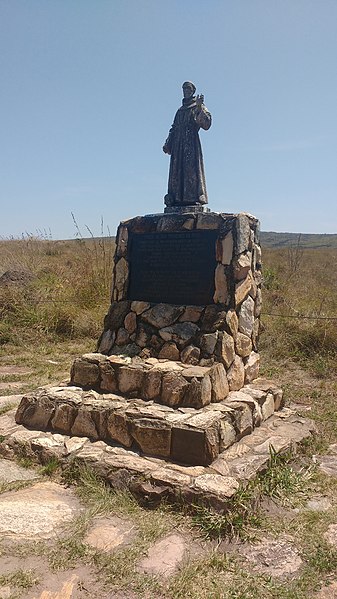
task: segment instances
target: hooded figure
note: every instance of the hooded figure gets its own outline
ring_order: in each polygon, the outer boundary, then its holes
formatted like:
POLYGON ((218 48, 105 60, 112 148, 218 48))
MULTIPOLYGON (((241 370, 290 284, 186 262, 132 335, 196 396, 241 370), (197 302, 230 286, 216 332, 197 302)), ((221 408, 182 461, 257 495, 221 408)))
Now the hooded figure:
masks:
POLYGON ((200 128, 207 130, 211 127, 211 116, 204 104, 204 95, 195 95, 196 87, 191 81, 183 82, 183 101, 175 116, 173 124, 163 147, 163 151, 171 156, 168 185, 168 192, 164 199, 166 206, 199 205, 208 203, 201 145, 198 132, 200 128))

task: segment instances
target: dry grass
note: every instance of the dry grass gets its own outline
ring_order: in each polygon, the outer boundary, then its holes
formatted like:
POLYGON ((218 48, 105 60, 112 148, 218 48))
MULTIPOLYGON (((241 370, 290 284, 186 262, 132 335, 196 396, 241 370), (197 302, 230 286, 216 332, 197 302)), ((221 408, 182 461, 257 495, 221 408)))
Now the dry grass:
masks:
POLYGON ((86 239, 78 237, 75 241, 55 241, 30 236, 20 240, 0 240, 0 275, 8 271, 22 273, 20 281, 0 285, 0 345, 11 343, 19 345, 29 342, 37 343, 48 340, 72 339, 98 336, 109 301, 114 243, 113 238, 106 237, 86 239))

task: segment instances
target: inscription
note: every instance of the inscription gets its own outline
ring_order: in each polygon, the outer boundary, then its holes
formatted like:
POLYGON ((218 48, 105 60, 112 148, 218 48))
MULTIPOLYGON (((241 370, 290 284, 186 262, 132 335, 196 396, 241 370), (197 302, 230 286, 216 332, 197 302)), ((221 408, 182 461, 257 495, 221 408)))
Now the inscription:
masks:
POLYGON ((128 299, 132 300, 147 301, 153 303, 161 303, 203 305, 213 303, 214 287, 214 272, 216 267, 215 246, 218 232, 211 230, 168 232, 136 234, 132 234, 129 246, 130 280, 128 292, 128 299))

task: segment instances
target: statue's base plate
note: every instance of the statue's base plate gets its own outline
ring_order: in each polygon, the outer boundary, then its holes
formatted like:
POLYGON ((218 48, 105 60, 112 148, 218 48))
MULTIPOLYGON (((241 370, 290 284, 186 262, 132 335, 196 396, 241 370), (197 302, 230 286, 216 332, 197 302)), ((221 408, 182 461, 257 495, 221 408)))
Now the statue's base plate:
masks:
POLYGON ((166 206, 164 210, 164 214, 183 214, 194 213, 192 214, 199 213, 206 213, 210 212, 210 210, 207 206, 201 205, 194 205, 190 206, 186 205, 183 205, 179 206, 166 206))

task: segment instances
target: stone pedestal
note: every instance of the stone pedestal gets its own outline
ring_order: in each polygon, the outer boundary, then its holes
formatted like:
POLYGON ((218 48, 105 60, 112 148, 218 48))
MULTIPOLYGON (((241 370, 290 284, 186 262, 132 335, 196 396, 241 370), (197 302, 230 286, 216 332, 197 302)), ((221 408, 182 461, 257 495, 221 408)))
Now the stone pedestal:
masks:
POLYGON ((229 214, 209 212, 190 213, 172 213, 137 217, 120 224, 117 234, 111 306, 104 322, 104 330, 98 344, 98 351, 107 355, 113 354, 173 360, 188 364, 208 367, 216 363, 223 365, 230 390, 238 390, 258 376, 259 364, 258 344, 259 318, 261 307, 261 252, 259 242, 259 221, 249 214, 229 214))
POLYGON ((209 466, 233 444, 252 432, 282 407, 282 391, 273 382, 258 379, 259 366, 258 337, 261 306, 261 252, 259 242, 259 221, 251 215, 214 213, 203 207, 184 207, 159 214, 137 217, 121 223, 117 232, 111 303, 98 344, 97 352, 77 358, 72 365, 69 388, 46 388, 23 397, 16 416, 17 423, 72 436, 85 436, 95 442, 122 445, 124 450, 192 466, 209 466))

